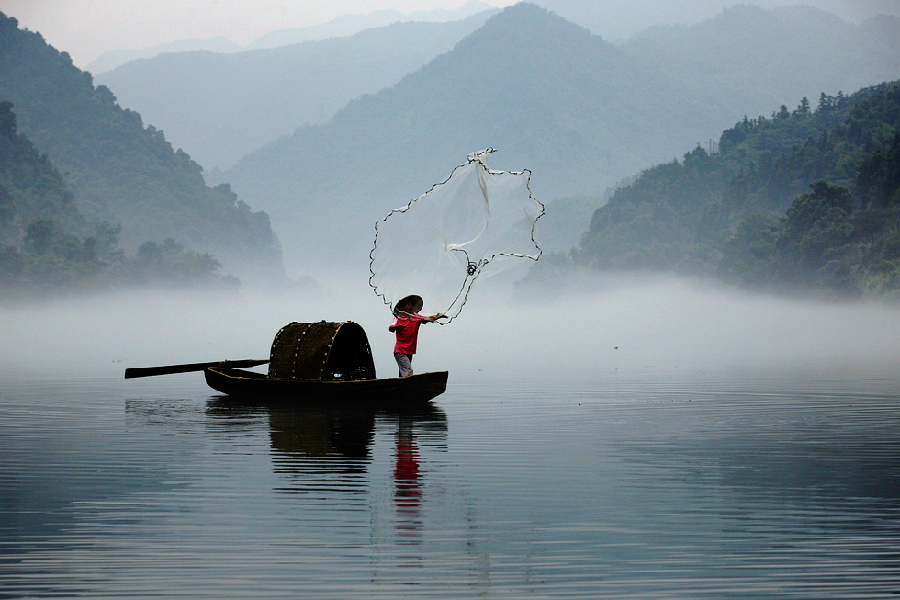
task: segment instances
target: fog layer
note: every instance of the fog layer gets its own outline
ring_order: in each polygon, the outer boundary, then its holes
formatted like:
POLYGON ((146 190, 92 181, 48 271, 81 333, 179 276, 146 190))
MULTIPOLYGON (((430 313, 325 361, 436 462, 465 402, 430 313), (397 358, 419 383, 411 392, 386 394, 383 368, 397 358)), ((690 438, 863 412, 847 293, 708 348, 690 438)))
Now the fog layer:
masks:
MULTIPOLYGON (((705 370, 746 370, 806 367, 829 371, 842 365, 879 368, 895 364, 900 357, 900 311, 874 305, 827 304, 773 299, 720 288, 690 280, 659 279, 639 281, 608 280, 588 291, 573 293, 558 301, 527 304, 512 302, 510 288, 487 283, 475 289, 460 317, 449 325, 424 325, 413 365, 416 371, 450 370, 451 384, 484 380, 551 381, 569 378, 599 378, 701 372, 705 370)), ((291 321, 356 321, 366 329, 380 377, 395 377, 396 366, 392 358, 393 336, 386 330, 392 315, 364 282, 350 286, 328 286, 321 294, 244 294, 207 296, 166 293, 118 295, 18 309, 0 308, 0 327, 4 333, 0 366, 5 373, 56 374, 121 377, 125 368, 246 358, 266 358, 277 329, 291 321)), ((171 376, 202 380, 200 373, 171 376)), ((430 312, 426 297, 424 313, 430 312)))

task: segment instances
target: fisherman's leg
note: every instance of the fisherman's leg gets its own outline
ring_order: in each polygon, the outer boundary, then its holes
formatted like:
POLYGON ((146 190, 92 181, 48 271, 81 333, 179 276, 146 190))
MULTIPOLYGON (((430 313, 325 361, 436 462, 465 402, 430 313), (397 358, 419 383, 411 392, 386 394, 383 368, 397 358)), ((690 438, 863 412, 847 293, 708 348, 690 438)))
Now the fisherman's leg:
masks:
POLYGON ((413 374, 411 363, 412 355, 400 353, 394 353, 394 356, 399 368, 399 377, 406 377, 413 374))

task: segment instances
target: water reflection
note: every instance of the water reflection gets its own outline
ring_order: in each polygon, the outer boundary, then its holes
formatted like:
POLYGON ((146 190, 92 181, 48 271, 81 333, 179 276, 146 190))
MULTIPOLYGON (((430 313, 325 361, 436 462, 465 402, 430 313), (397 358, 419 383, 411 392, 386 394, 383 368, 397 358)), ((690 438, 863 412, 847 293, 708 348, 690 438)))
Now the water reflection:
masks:
POLYGON ((452 418, 433 405, 411 412, 240 405, 173 382, 170 389, 123 398, 118 382, 44 385, 23 377, 0 386, 0 597, 240 597, 393 598, 414 592, 418 597, 743 598, 885 598, 895 593, 900 561, 900 416, 896 377, 878 387, 847 378, 843 388, 824 380, 742 378, 643 380, 561 385, 546 393, 534 382, 449 390, 439 403, 452 418))
POLYGON ((416 442, 413 424, 410 420, 401 417, 398 423, 398 428, 395 439, 394 460, 394 500, 397 516, 396 530, 399 536, 399 544, 421 544, 422 521, 420 512, 422 497, 422 487, 419 452, 416 442))
POLYGON ((269 414, 271 447, 275 452, 286 456, 325 459, 329 457, 340 457, 354 461, 334 461, 337 471, 354 470, 353 465, 363 464, 369 457, 371 444, 374 437, 375 413, 363 411, 313 411, 281 408, 271 410, 269 414))
POLYGON ((424 435, 432 445, 445 446, 447 415, 431 402, 412 409, 397 409, 385 410, 360 406, 341 408, 322 406, 244 405, 225 398, 218 398, 208 404, 207 412, 209 416, 230 421, 245 421, 264 412, 268 418, 270 444, 274 472, 295 482, 282 490, 287 491, 304 489, 311 473, 317 476, 332 475, 330 480, 319 480, 319 485, 331 486, 352 492, 365 492, 367 479, 359 476, 366 474, 372 462, 372 449, 377 430, 395 431, 395 463, 394 476, 397 500, 421 502, 421 469, 417 436, 424 435))

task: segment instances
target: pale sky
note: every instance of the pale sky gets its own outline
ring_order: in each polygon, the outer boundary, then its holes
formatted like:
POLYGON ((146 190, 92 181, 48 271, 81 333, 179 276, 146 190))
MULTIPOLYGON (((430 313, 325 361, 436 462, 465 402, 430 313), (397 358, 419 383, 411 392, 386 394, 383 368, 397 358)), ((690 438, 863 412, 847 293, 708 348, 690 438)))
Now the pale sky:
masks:
MULTIPOLYGON (((222 36, 244 47, 269 31, 306 27, 323 23, 342 15, 358 15, 388 9, 409 13, 440 8, 454 10, 465 4, 467 0, 0 0, 0 11, 19 20, 20 27, 40 32, 46 41, 59 50, 68 52, 77 66, 83 68, 106 51, 154 47, 173 41, 222 36)), ((618 33, 630 35, 641 28, 657 24, 689 23, 713 16, 728 6, 745 3, 768 7, 790 4, 813 4, 854 22, 877 13, 900 15, 900 0, 532 0, 537 4, 554 8, 564 17, 590 11, 602 22, 620 26, 618 33)), ((517 0, 482 0, 487 4, 502 7, 514 4, 517 0)), ((597 32, 606 35, 612 31, 597 32)))
MULTIPOLYGON (((17 19, 20 27, 40 32, 44 39, 58 50, 68 52, 77 66, 83 67, 107 50, 146 48, 178 40, 222 36, 244 46, 270 31, 305 27, 324 23, 342 15, 368 14, 381 9, 393 9, 406 13, 442 8, 453 10, 465 4, 464 0, 0 0, 0 12, 17 19)), ((501 7, 514 4, 516 0, 482 0, 491 6, 501 7)))

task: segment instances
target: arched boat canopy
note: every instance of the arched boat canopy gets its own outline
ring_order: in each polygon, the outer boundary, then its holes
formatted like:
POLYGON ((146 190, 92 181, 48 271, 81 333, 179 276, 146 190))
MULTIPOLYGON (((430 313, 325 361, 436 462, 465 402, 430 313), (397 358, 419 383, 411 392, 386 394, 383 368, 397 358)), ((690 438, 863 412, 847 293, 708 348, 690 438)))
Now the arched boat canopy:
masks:
POLYGON ((291 323, 281 328, 273 341, 270 357, 268 377, 272 379, 320 380, 325 381, 336 380, 343 381, 376 379, 374 362, 365 331, 359 324, 353 322, 331 323, 321 322, 315 323, 291 323))

